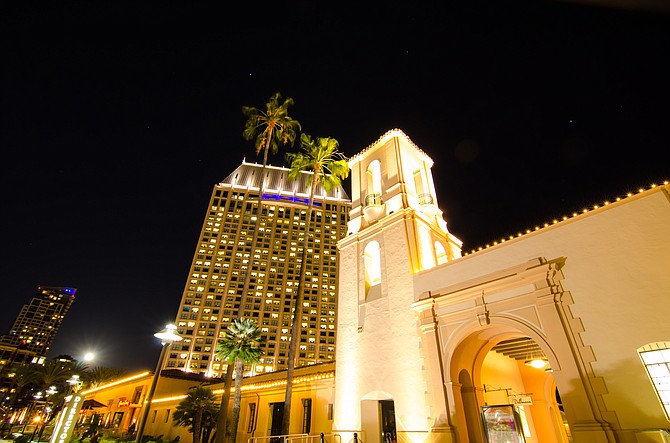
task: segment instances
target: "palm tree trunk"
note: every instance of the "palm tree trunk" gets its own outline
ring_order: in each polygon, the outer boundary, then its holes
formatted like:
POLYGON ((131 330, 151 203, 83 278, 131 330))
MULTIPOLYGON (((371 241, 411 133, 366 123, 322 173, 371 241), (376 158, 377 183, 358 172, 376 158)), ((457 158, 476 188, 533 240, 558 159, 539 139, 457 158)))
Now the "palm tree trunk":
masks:
POLYGON ((290 423, 293 375, 295 364, 295 360, 299 338, 299 334, 302 312, 302 306, 306 272, 306 261, 309 237, 309 226, 311 222, 311 216, 313 209, 313 200, 317 184, 318 184, 316 172, 315 171, 310 190, 310 194, 307 215, 307 220, 303 242, 303 248, 301 256, 301 260, 300 277, 297 289, 296 298, 294 306, 291 330, 291 337, 287 359, 287 377, 284 406, 282 421, 282 434, 287 436, 290 432, 290 423))
POLYGON ((230 438, 230 443, 235 443, 236 439, 241 406, 241 391, 243 376, 244 362, 241 360, 237 360, 235 366, 235 390, 233 402, 233 406, 231 415, 230 438))
POLYGON ((193 428, 193 443, 200 443, 201 441, 201 425, 202 421, 203 409, 199 408, 196 413, 194 417, 193 428))
MULTIPOLYGON (((263 163, 259 187, 258 207, 258 211, 252 239, 252 249, 250 253, 250 264, 245 275, 242 294, 237 313, 237 319, 243 318, 245 299, 249 288, 251 273, 251 265, 257 242, 260 222, 262 214, 262 196, 264 189, 264 181, 267 162, 267 158, 270 145, 269 143, 272 133, 270 133, 264 150, 263 163)), ((226 376, 222 396, 220 410, 217 419, 216 431, 213 443, 224 443, 226 432, 227 434, 227 406, 230 400, 230 393, 233 379, 232 375, 235 364, 231 363, 227 365, 226 376)), ((231 417, 231 426, 237 427, 239 416, 236 418, 231 417)))
POLYGON ((225 375, 224 388, 221 399, 219 411, 217 418, 216 428, 213 443, 224 443, 227 430, 227 415, 228 405, 230 398, 230 394, 232 383, 232 369, 233 365, 229 364, 225 375))

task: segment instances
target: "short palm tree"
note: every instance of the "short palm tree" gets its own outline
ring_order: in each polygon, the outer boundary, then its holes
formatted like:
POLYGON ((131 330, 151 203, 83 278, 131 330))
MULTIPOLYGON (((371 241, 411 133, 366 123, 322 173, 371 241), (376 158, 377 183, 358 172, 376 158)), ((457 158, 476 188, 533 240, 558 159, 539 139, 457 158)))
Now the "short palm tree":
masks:
POLYGON ((47 361, 44 365, 40 367, 38 373, 40 377, 40 381, 44 388, 45 389, 50 386, 55 385, 64 385, 69 378, 77 371, 84 372, 89 368, 85 365, 76 365, 71 362, 64 362, 57 359, 52 359, 47 361))
MULTIPOLYGON (((248 141, 254 141, 255 151, 257 155, 263 152, 263 163, 259 188, 259 195, 256 221, 256 225, 253 231, 251 256, 253 257, 258 239, 259 225, 262 214, 261 204, 264 186, 264 180, 267 163, 268 153, 276 154, 281 145, 293 145, 302 125, 288 115, 288 108, 294 104, 293 98, 286 98, 282 103, 281 93, 277 92, 270 97, 263 110, 254 107, 242 106, 242 112, 247 118, 243 132, 243 138, 248 141)), ((227 409, 230 398, 230 390, 232 383, 233 365, 231 362, 228 366, 217 422, 217 430, 213 443, 223 443, 226 431, 227 409)), ((250 279, 250 273, 247 272, 244 279, 242 297, 238 307, 237 318, 243 317, 244 298, 249 291, 250 279)))
POLYGON ((176 409, 173 417, 176 425, 188 428, 193 435, 193 443, 199 443, 207 440, 203 438, 204 434, 203 429, 210 429, 214 425, 217 408, 215 402, 215 395, 211 389, 202 386, 198 386, 189 390, 185 399, 180 402, 176 409))
POLYGON ((29 395, 29 389, 39 387, 41 383, 41 378, 39 373, 40 369, 40 365, 36 364, 29 364, 27 365, 15 365, 10 372, 10 376, 13 383, 14 392, 9 402, 10 406, 14 407, 19 403, 21 403, 24 398, 29 395))
POLYGON ((231 416, 230 435, 230 441, 234 443, 236 439, 237 429, 240 414, 241 392, 241 387, 243 379, 243 372, 245 364, 255 363, 259 361, 263 351, 260 347, 262 339, 261 330, 255 321, 247 318, 240 318, 233 321, 229 326, 223 338, 217 345, 216 353, 218 357, 230 364, 234 364, 235 368, 234 377, 235 389, 231 416))
POLYGON ((121 378, 126 375, 126 370, 119 368, 115 368, 99 366, 96 366, 82 374, 81 378, 85 388, 95 388, 102 384, 121 378))
MULTIPOLYGON (((307 178, 310 185, 310 192, 307 216, 308 224, 311 219, 314 204, 313 199, 319 184, 328 192, 340 185, 349 174, 349 169, 346 157, 338 151, 339 145, 337 140, 329 137, 312 139, 308 134, 301 134, 300 141, 301 151, 294 153, 286 153, 286 159, 290 162, 289 179, 298 180, 307 171, 313 171, 307 178)), ((304 288, 306 272, 305 263, 308 246, 309 235, 307 230, 304 235, 301 259, 300 277, 293 312, 291 335, 287 360, 287 381, 284 406, 284 414, 282 418, 282 435, 289 435, 293 374, 297 344, 299 337, 304 288)))

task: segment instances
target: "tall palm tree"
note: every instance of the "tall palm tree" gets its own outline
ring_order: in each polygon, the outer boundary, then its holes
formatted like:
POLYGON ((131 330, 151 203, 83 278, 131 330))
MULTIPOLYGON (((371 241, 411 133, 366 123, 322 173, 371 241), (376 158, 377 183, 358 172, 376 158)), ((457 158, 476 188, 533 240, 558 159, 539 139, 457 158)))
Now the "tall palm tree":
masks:
POLYGON ((203 429, 212 427, 215 422, 215 417, 217 410, 215 402, 215 396, 211 389, 202 386, 198 386, 189 390, 186 398, 182 400, 176 408, 173 418, 176 424, 183 427, 188 427, 193 436, 193 443, 199 443, 207 440, 203 438, 203 429))
MULTIPOLYGON (((281 93, 275 92, 265 106, 265 111, 253 107, 243 106, 242 111, 247 118, 243 132, 243 138, 248 141, 254 140, 255 151, 257 155, 263 152, 263 161, 259 186, 259 195, 257 209, 256 226, 254 227, 250 254, 252 258, 257 245, 260 220, 263 212, 261 207, 268 153, 276 154, 281 145, 289 145, 293 146, 298 132, 301 128, 300 123, 288 115, 288 110, 294 103, 292 98, 287 98, 281 103, 281 93)), ((227 366, 226 377, 217 422, 217 430, 213 443, 223 443, 226 432, 227 416, 227 408, 230 398, 230 390, 232 385, 233 365, 232 363, 227 366)), ((239 303, 237 315, 238 319, 243 317, 245 298, 249 289, 251 272, 246 272, 243 287, 242 298, 239 303)), ((235 429, 238 423, 234 423, 235 429)))
POLYGON ((288 114, 288 108, 294 104, 293 98, 286 98, 283 103, 280 103, 281 97, 281 93, 277 92, 270 97, 265 107, 265 111, 252 107, 243 106, 242 111, 244 115, 248 117, 243 133, 244 139, 248 141, 255 140, 255 148, 257 156, 262 151, 264 152, 263 161, 263 166, 267 165, 267 158, 269 151, 273 154, 277 153, 280 145, 293 145, 298 132, 301 128, 300 123, 292 118, 288 114))
MULTIPOLYGON (((349 169, 346 157, 338 151, 339 145, 337 140, 329 137, 312 139, 308 134, 301 134, 300 139, 301 151, 294 153, 287 153, 286 158, 290 165, 288 177, 293 180, 299 179, 306 171, 313 171, 307 178, 310 185, 310 192, 307 215, 307 226, 311 222, 314 196, 319 184, 328 192, 340 185, 349 174, 349 169)), ((308 247, 309 233, 306 228, 304 235, 300 266, 300 275, 292 317, 291 336, 287 361, 287 381, 282 422, 282 435, 289 435, 292 387, 295 358, 301 321, 303 298, 305 287, 306 268, 305 264, 308 247)))
POLYGON ((258 362, 263 352, 260 347, 262 339, 261 331, 256 322, 251 319, 245 318, 240 318, 233 321, 229 326, 223 338, 217 345, 216 353, 218 357, 230 364, 234 364, 235 368, 234 380, 235 382, 235 391, 231 416, 230 437, 230 441, 234 443, 236 439, 237 429, 237 425, 239 420, 241 397, 241 387, 243 379, 243 372, 245 364, 249 364, 258 362))

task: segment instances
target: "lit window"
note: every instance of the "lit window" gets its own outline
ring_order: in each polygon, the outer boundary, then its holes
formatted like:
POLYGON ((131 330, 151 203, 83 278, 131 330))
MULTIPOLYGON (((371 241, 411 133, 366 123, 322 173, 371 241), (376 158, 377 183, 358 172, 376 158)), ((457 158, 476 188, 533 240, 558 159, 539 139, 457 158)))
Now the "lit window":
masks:
POLYGON ((365 282, 366 299, 374 299, 379 297, 381 293, 380 287, 381 279, 381 260, 379 243, 372 241, 365 247, 364 254, 365 282))
POLYGON ((658 342, 651 343, 637 349, 638 352, 658 397, 663 407, 666 418, 670 420, 670 342, 658 342))

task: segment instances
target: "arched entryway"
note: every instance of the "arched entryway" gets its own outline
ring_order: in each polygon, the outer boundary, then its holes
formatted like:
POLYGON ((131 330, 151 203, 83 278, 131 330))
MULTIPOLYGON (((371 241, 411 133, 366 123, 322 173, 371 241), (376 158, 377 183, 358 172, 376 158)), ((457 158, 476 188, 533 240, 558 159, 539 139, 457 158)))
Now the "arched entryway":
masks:
POLYGON ((481 442, 504 441, 512 443, 570 443, 569 430, 564 423, 560 399, 552 373, 550 361, 542 347, 530 337, 510 328, 488 326, 474 331, 462 340, 453 352, 449 365, 454 394, 459 439, 464 442, 481 442))

